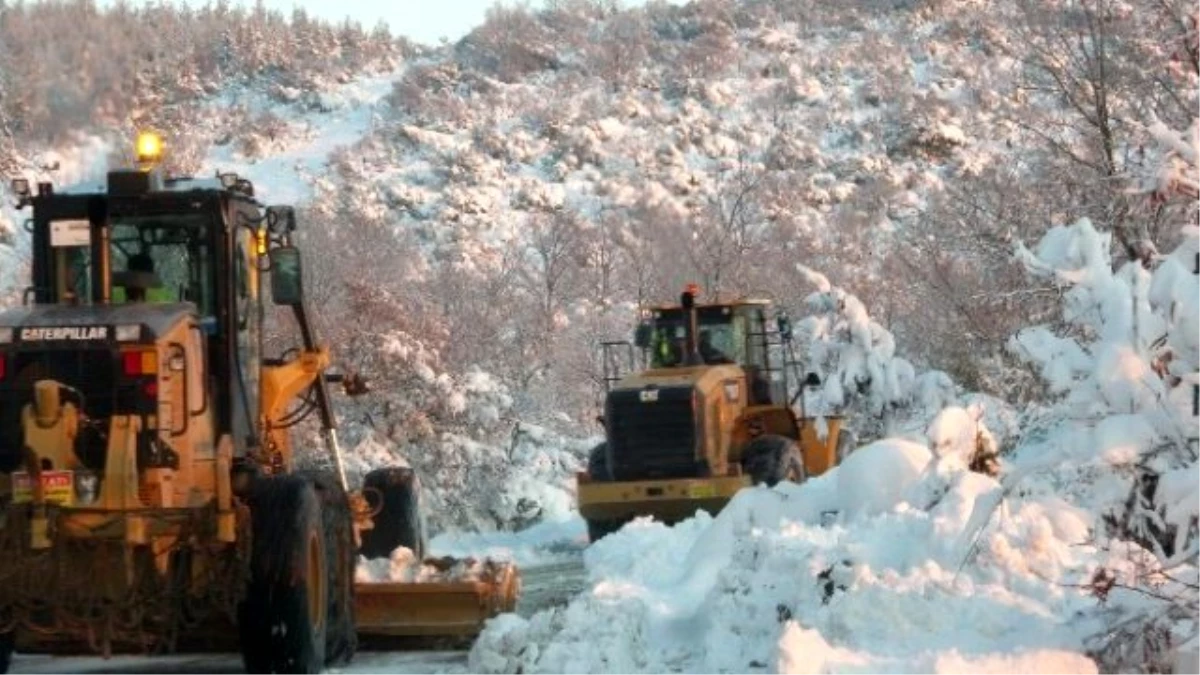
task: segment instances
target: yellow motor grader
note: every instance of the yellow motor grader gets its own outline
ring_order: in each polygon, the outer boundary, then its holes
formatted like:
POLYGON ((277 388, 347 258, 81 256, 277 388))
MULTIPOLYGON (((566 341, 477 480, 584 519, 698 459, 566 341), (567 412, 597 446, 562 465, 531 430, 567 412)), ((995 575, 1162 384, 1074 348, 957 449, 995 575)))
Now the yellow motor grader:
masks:
POLYGON ((350 395, 366 389, 359 378, 332 373, 330 349, 316 340, 305 304, 293 209, 259 204, 250 181, 227 173, 211 179, 167 179, 158 168, 162 140, 150 135, 138 137, 138 167, 108 172, 106 183, 56 191, 51 183, 12 182, 21 209, 30 207, 31 278, 22 306, 0 313, 0 670, 7 671, 14 650, 63 652, 239 648, 249 672, 314 672, 351 661, 360 636, 471 636, 491 616, 514 607, 520 583, 512 565, 470 560, 436 560, 413 582, 355 583, 357 556, 384 557, 401 545, 423 553, 423 530, 414 531, 417 483, 406 469, 382 469, 367 475, 364 490, 352 493, 347 485, 327 382, 341 382, 350 395), (331 470, 301 470, 293 454, 290 428, 317 410, 331 470), (301 343, 278 358, 264 354, 267 284, 274 304, 293 315, 301 343))
POLYGON ((635 517, 647 514, 669 524, 693 516, 698 509, 716 514, 740 489, 757 484, 773 485, 782 480, 798 482, 834 467, 846 449, 840 447, 841 416, 809 417, 803 411, 803 390, 820 384, 816 374, 788 379, 796 359, 787 360, 792 340, 791 324, 781 314, 772 325, 767 314, 772 305, 768 300, 745 298, 698 303, 699 288, 690 283, 678 302, 643 308, 634 343, 604 342, 607 391, 603 419, 606 440, 591 451, 587 469, 577 475, 578 508, 587 523, 591 542, 607 535, 635 517), (632 371, 635 347, 640 348, 645 368, 622 375, 619 364, 632 371), (792 408, 798 399, 802 403, 799 416, 792 408))

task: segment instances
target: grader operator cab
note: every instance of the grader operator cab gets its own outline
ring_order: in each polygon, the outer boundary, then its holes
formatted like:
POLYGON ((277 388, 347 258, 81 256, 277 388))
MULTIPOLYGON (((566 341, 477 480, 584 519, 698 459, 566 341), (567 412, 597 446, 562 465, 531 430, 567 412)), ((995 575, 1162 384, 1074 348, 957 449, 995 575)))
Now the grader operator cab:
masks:
POLYGON ((362 381, 331 374, 329 349, 317 341, 305 306, 299 250, 291 242, 296 223, 291 207, 265 207, 254 199, 253 184, 228 173, 209 180, 164 179, 156 167, 158 139, 141 138, 138 169, 109 172, 106 184, 56 192, 52 185, 13 181, 20 208, 31 207, 31 281, 23 306, 0 313, 0 669, 7 670, 13 650, 68 652, 228 648, 238 645, 249 672, 313 672, 351 660, 360 635, 471 635, 488 617, 513 608, 520 583, 511 565, 441 560, 444 573, 428 582, 355 584, 357 555, 386 556, 399 545, 421 550, 420 536, 390 519, 411 517, 416 485, 405 469, 381 469, 367 476, 364 492, 350 493, 343 469, 327 382, 342 382, 349 393, 362 393, 362 381), (331 470, 299 470, 293 451, 290 428, 316 410, 331 470), (292 310, 301 344, 276 358, 264 353, 267 282, 275 304, 292 310))
MULTIPOLYGON (((820 384, 814 373, 802 378, 790 375, 796 364, 785 357, 790 353, 791 328, 784 316, 773 324, 768 320, 769 301, 748 299, 697 303, 698 288, 690 284, 677 304, 646 308, 636 333, 636 347, 641 350, 645 370, 622 376, 609 376, 603 419, 607 439, 592 450, 586 471, 577 474, 577 499, 593 542, 637 516, 649 515, 669 524, 693 516, 698 509, 716 514, 740 489, 757 484, 773 485, 782 480, 798 482, 827 470, 836 463, 841 417, 812 418, 792 411, 804 388, 820 384)), ((606 347, 614 347, 629 343, 607 343, 606 347)), ((615 361, 606 353, 606 364, 615 361)))

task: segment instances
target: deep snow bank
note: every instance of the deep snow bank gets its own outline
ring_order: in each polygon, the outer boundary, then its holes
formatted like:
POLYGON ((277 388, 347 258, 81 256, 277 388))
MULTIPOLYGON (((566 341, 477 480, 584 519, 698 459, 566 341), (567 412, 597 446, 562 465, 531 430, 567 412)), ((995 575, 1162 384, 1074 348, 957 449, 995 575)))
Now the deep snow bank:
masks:
MULTIPOLYGON (((745 490, 715 519, 702 514, 671 529, 643 518, 590 547, 584 554, 593 586, 566 606, 523 619, 507 616, 492 622, 471 651, 471 669, 486 672, 830 672, 857 671, 920 672, 1095 672, 1097 666, 1085 656, 1084 639, 1100 627, 1092 609, 1097 602, 1081 587, 1101 566, 1120 571, 1124 551, 1101 551, 1089 542, 1090 515, 1039 489, 1033 499, 1002 499, 1015 488, 969 470, 954 451, 936 455, 920 444, 890 439, 858 449, 841 467, 803 484, 745 490)), ((1036 473, 1016 467, 1009 476, 1024 485, 1043 481, 1036 473)))

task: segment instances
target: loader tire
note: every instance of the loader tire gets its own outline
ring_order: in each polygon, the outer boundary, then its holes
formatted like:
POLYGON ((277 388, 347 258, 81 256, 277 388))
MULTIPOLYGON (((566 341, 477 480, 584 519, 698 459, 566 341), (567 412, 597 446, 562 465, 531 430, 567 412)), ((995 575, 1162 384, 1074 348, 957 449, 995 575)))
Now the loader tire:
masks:
POLYGON ((602 538, 619 530, 628 521, 621 519, 610 519, 608 520, 586 520, 587 526, 589 544, 594 543, 602 538))
POLYGON ((326 667, 337 667, 349 664, 357 650, 358 642, 354 604, 356 555, 354 542, 353 519, 348 496, 336 477, 326 472, 312 471, 301 474, 311 480, 320 498, 326 544, 326 562, 330 575, 328 602, 325 656, 326 667))
POLYGON ((771 488, 784 479, 798 484, 806 478, 803 458, 794 441, 786 437, 772 434, 765 434, 750 441, 742 452, 742 461, 743 469, 755 485, 764 484, 771 488))
POLYGON ((607 454, 607 442, 600 442, 589 452, 587 470, 589 475, 593 480, 602 481, 612 481, 614 478, 607 454))
POLYGON ((372 528, 362 532, 362 543, 359 553, 369 559, 390 557, 393 551, 402 546, 410 549, 417 560, 423 560, 428 548, 424 519, 421 513, 420 482, 412 468, 390 467, 371 471, 364 479, 363 494, 372 509, 377 509, 372 528))
POLYGON ((250 578, 246 596, 238 608, 240 647, 247 673, 321 673, 325 666, 330 576, 320 496, 312 482, 302 476, 286 475, 266 478, 255 482, 250 499, 252 533, 250 578))
MULTIPOLYGON (((609 462, 607 446, 607 442, 600 442, 589 452, 587 470, 591 479, 595 481, 610 482, 615 479, 609 462)), ((592 520, 588 519, 587 524, 588 540, 590 544, 620 529, 628 521, 620 519, 604 519, 592 520)))
POLYGON ((844 428, 840 430, 836 450, 836 456, 838 465, 857 448, 857 434, 852 430, 844 428))

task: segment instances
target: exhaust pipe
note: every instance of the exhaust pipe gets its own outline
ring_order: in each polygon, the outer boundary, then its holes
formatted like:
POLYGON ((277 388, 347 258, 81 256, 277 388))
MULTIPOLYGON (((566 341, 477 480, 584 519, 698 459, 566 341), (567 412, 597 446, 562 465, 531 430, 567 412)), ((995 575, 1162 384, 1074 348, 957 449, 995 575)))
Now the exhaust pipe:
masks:
POLYGON ((694 284, 689 284, 681 296, 681 305, 685 313, 685 347, 684 364, 689 367, 703 364, 698 348, 698 314, 695 305, 695 297, 698 293, 698 287, 694 284))
POLYGON ((93 298, 88 298, 89 301, 107 305, 111 303, 112 294, 111 233, 109 225, 108 200, 100 196, 89 199, 87 207, 89 226, 92 232, 99 239, 99 246, 92 249, 98 254, 93 270, 93 298))

